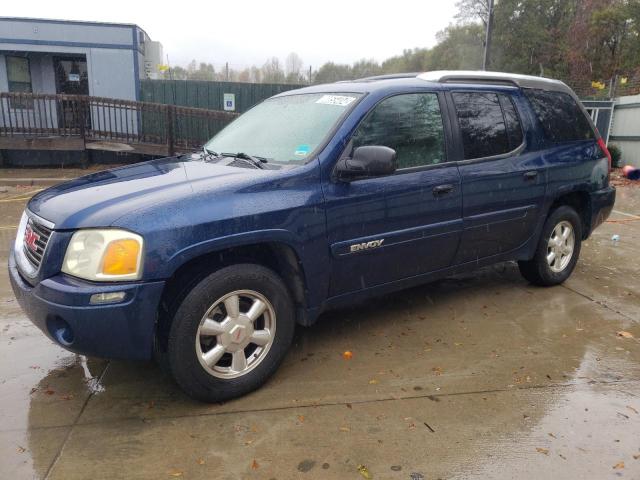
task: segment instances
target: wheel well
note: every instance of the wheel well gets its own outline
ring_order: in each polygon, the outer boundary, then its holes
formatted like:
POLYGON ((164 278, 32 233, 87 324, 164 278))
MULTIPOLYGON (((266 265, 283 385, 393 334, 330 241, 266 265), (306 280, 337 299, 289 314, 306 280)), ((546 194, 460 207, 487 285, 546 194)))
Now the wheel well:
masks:
POLYGON ((591 224, 590 214, 591 210, 590 205, 590 197, 588 193, 583 191, 576 191, 563 195, 555 200, 549 211, 551 212, 560 206, 565 205, 572 207, 578 214, 581 220, 582 226, 582 232, 583 240, 587 238, 590 230, 590 222, 591 224))
POLYGON ((216 270, 231 265, 241 263, 256 263, 271 269, 281 277, 289 289, 296 309, 298 322, 303 322, 301 316, 306 304, 304 275, 302 265, 295 251, 288 245, 277 242, 269 242, 229 248, 206 254, 192 259, 177 269, 165 285, 161 300, 158 317, 157 334, 158 346, 165 351, 170 326, 173 316, 184 298, 193 287, 206 276, 216 270))

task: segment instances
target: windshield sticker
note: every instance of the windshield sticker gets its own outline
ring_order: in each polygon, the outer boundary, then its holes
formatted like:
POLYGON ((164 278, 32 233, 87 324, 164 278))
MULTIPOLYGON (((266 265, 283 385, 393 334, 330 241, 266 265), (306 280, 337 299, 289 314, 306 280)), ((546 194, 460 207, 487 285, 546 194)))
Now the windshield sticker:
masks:
POLYGON ((324 95, 315 102, 318 104, 323 104, 341 106, 347 106, 355 100, 355 97, 348 96, 334 95, 324 95))
POLYGON ((295 156, 305 156, 309 154, 310 150, 310 146, 305 144, 301 145, 299 145, 296 149, 294 153, 295 156))

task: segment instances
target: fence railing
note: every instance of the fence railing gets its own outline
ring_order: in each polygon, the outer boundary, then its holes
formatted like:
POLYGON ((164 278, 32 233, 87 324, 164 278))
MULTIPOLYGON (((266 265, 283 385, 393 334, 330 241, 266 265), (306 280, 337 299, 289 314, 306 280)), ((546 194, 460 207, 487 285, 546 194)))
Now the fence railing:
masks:
POLYGON ((72 149, 92 149, 119 150, 137 153, 162 154, 171 155, 178 151, 187 151, 199 147, 238 115, 234 113, 146 102, 142 102, 78 95, 14 93, 2 92, 0 96, 0 148, 20 148, 21 143, 32 149, 47 143, 53 149, 63 149, 68 146, 72 149))

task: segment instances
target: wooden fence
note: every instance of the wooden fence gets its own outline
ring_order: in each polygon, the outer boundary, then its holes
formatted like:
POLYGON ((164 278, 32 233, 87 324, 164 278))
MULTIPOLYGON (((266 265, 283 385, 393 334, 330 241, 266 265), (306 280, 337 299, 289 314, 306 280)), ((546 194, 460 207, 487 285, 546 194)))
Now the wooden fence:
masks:
POLYGON ((61 95, 0 92, 0 149, 35 150, 102 150, 157 155, 172 155, 177 152, 184 152, 198 148, 222 128, 236 117, 235 113, 145 102, 140 102, 80 95, 61 95))

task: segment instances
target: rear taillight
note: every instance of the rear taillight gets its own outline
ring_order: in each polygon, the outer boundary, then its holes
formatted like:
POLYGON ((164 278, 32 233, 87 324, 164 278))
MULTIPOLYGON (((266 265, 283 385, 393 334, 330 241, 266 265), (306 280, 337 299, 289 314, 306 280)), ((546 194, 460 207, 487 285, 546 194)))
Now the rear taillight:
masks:
POLYGON ((611 171, 612 167, 612 158, 610 153, 602 137, 598 137, 598 144, 604 155, 607 157, 609 165, 609 171, 611 171))

